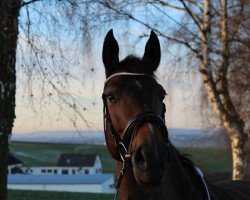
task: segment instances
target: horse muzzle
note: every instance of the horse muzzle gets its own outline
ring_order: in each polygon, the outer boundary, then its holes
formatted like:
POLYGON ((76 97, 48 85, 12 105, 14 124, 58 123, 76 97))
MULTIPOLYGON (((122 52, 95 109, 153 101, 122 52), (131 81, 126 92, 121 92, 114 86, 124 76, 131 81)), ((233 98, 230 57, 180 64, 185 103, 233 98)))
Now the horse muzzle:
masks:
MULTIPOLYGON (((138 183, 139 184, 145 186, 155 186, 160 184, 163 178, 166 171, 166 156, 167 152, 165 147, 166 147, 165 143, 163 143, 162 138, 159 138, 159 142, 157 143, 152 143, 149 141, 151 140, 146 137, 141 141, 137 141, 140 143, 135 149, 132 155, 132 163, 133 171, 135 178, 138 183)), ((143 135, 147 135, 147 134, 144 130, 142 133, 143 135)), ((150 137, 158 137, 154 134, 150 134, 153 135, 150 137)), ((137 133, 138 137, 140 137, 140 133, 137 133)))

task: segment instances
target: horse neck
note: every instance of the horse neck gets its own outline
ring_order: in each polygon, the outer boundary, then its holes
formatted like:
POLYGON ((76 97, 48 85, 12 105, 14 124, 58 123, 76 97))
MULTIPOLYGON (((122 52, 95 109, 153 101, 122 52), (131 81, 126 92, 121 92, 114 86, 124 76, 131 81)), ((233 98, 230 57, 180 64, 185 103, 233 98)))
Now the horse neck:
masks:
MULTIPOLYGON (((162 182, 159 186, 149 187, 144 187, 139 185, 136 181, 134 176, 133 171, 131 166, 127 169, 122 180, 121 185, 119 191, 121 200, 136 199, 140 199, 144 200, 145 199, 156 200, 160 199, 163 200, 199 200, 203 199, 202 194, 202 187, 199 178, 192 169, 187 167, 181 160, 179 154, 175 148, 170 145, 171 151, 172 151, 170 157, 172 163, 170 167, 166 172, 162 182)), ((118 179, 120 172, 122 168, 122 163, 117 161, 116 162, 116 179, 118 179)))
POLYGON ((171 164, 167 174, 171 182, 174 186, 177 193, 180 197, 180 199, 191 200, 199 200, 204 199, 203 194, 203 188, 201 180, 196 171, 192 162, 187 159, 185 161, 174 146, 170 145, 170 160, 171 164))
MULTIPOLYGON (((134 176, 132 167, 128 167, 126 171, 122 180, 121 185, 119 190, 120 200, 135 200, 133 199, 140 200, 180 200, 172 191, 173 188, 171 184, 165 184, 166 180, 162 181, 165 183, 159 185, 159 186, 150 187, 146 187, 139 185, 136 181, 134 176)), ((122 163, 116 161, 116 178, 118 178, 119 177, 119 173, 122 168, 122 163)))

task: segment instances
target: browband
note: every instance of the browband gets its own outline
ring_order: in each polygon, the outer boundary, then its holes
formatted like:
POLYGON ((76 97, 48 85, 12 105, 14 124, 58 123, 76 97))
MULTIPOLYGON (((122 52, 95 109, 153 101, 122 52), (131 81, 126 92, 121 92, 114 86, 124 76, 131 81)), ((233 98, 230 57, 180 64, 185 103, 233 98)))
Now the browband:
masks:
POLYGON ((149 76, 153 78, 154 80, 155 78, 155 77, 148 74, 142 73, 137 73, 123 72, 120 72, 113 74, 106 79, 104 83, 105 86, 107 82, 111 79, 116 76, 124 75, 127 76, 125 75, 134 76, 149 76))

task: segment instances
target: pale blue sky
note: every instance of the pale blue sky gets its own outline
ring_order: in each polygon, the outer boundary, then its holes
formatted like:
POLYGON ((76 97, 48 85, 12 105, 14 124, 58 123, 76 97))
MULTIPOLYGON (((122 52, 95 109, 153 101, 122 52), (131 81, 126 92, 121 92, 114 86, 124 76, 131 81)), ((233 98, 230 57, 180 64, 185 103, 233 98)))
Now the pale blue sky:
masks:
MULTIPOLYGON (((167 107, 167 124, 169 127, 180 128, 201 128, 200 116, 198 114, 198 109, 199 109, 197 100, 192 98, 192 94, 197 95, 200 80, 199 78, 199 74, 194 75, 192 79, 193 84, 183 75, 183 81, 187 85, 183 88, 179 83, 182 75, 181 74, 177 80, 171 80, 171 75, 167 72, 169 67, 166 59, 163 58, 167 56, 163 51, 162 55, 163 59, 156 74, 159 79, 159 82, 164 85, 164 86, 167 91, 168 95, 165 100, 167 107), (165 80, 165 73, 170 79, 170 80, 165 80), (187 87, 191 87, 188 90, 187 87)), ((45 130, 70 130, 74 129, 72 122, 67 117, 62 114, 64 113, 59 114, 59 108, 53 103, 45 109, 43 110, 42 114, 33 110, 26 98, 22 98, 22 87, 17 87, 17 100, 16 115, 17 117, 15 121, 14 132, 15 133, 35 132, 45 130)), ((84 101, 86 106, 87 110, 83 112, 85 118, 90 122, 88 127, 83 121, 78 120, 78 129, 102 129, 102 105, 101 96, 103 87, 103 83, 105 79, 102 61, 101 60, 102 43, 97 42, 100 44, 94 56, 94 60, 95 72, 89 76, 85 76, 84 89, 82 85, 72 83, 77 90, 83 90, 84 92, 78 96, 78 101, 84 101), (92 102, 96 102, 93 107, 92 102)), ((121 52, 126 52, 127 44, 122 41, 122 35, 115 34, 120 45, 121 52)), ((144 50, 144 46, 140 45, 136 50, 128 52, 134 53, 140 56, 144 50)), ((39 98, 34 100, 34 104, 39 104, 39 98)), ((124 58, 125 53, 121 53, 120 58, 124 58)), ((102 41, 104 37, 99 39, 98 40, 102 41)), ((74 88, 70 91, 74 92, 74 88)))
MULTIPOLYGON (((64 33, 59 36, 63 38, 60 45, 67 50, 67 54, 72 57, 77 57, 80 63, 79 66, 74 65, 74 61, 70 62, 71 71, 81 82, 69 80, 69 92, 76 97, 76 101, 80 106, 83 116, 89 123, 88 126, 72 112, 66 106, 61 108, 56 106, 57 98, 53 98, 54 102, 50 100, 46 104, 40 103, 41 97, 39 80, 35 80, 37 85, 33 87, 34 93, 33 101, 35 109, 33 107, 28 95, 27 88, 23 83, 26 81, 23 75, 24 71, 18 70, 18 80, 16 102, 16 118, 13 133, 35 132, 45 130, 70 130, 74 129, 72 122, 65 116, 64 112, 74 119, 78 118, 76 126, 80 129, 102 129, 102 105, 101 96, 103 87, 103 83, 105 78, 101 56, 103 40, 107 31, 112 28, 120 46, 120 59, 122 59, 127 55, 132 53, 139 56, 143 55, 145 44, 148 38, 146 37, 138 41, 138 35, 142 33, 149 34, 150 32, 141 26, 130 23, 121 22, 104 28, 96 34, 92 36, 92 60, 90 60, 79 51, 76 53, 74 48, 80 41, 76 40, 74 44, 69 43, 71 40, 66 39, 64 33), (87 73, 90 65, 93 65, 95 70, 93 73, 87 73), (79 83, 84 81, 84 86, 79 83), (128 30, 131 34, 125 34, 128 30), (87 110, 83 111, 84 106, 87 110)), ((169 59, 171 53, 172 55, 179 53, 176 49, 171 52, 166 50, 166 42, 160 38, 162 46, 162 60, 159 69, 156 74, 159 78, 159 82, 166 88, 168 95, 165 100, 167 105, 167 123, 168 127, 183 128, 202 128, 199 112, 199 102, 197 99, 198 90, 200 87, 200 78, 199 74, 195 74, 188 78, 183 75, 178 75, 174 79, 172 75, 176 70, 171 69, 172 65, 169 59), (180 81, 185 87, 180 86, 180 81)), ((19 52, 27 49, 21 38, 19 41, 19 52)), ((41 44, 45 43, 45 39, 41 36, 34 38, 41 44)), ((33 29, 34 33, 37 28, 48 30, 44 25, 33 29)), ((173 25, 170 21, 165 31, 173 25)), ((19 66, 22 60, 19 56, 17 62, 19 66)), ((169 12, 168 14, 175 17, 175 13, 169 12)), ((21 30, 20 37, 25 38, 21 30)), ((138 12, 138 17, 143 17, 140 12, 138 12)), ((50 47, 46 42, 48 51, 50 47)), ((60 52, 55 52, 56 56, 60 52)), ((160 21, 156 23, 164 23, 160 21)))

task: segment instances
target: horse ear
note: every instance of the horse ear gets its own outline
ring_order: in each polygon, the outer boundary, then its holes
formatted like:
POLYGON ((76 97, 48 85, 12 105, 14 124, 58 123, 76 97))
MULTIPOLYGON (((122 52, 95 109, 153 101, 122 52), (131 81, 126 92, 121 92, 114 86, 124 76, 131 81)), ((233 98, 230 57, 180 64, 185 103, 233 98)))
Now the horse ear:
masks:
POLYGON ((142 59, 144 63, 145 63, 149 66, 146 66, 151 68, 147 70, 151 70, 149 71, 153 72, 157 69, 160 62, 161 55, 159 39, 158 38, 154 31, 151 31, 151 34, 149 39, 147 43, 146 42, 145 51, 142 59))
POLYGON ((118 58, 119 50, 118 44, 113 34, 113 30, 111 29, 107 34, 104 41, 102 56, 104 65, 105 67, 106 77, 110 76, 114 70, 118 67, 119 61, 119 56, 118 58))

